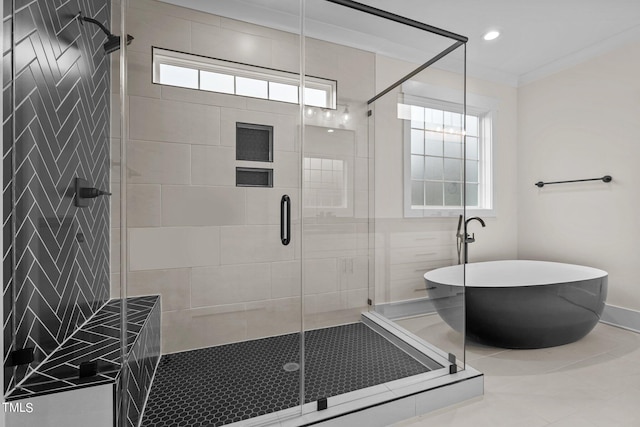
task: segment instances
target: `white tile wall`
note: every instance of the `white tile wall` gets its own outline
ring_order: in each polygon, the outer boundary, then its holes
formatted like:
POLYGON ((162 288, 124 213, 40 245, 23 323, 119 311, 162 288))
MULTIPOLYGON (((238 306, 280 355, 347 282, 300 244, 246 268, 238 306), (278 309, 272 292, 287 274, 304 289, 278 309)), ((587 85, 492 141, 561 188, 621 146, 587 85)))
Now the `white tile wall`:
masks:
POLYGON ((191 273, 189 269, 171 269, 167 270, 133 271, 128 274, 127 293, 131 296, 160 294, 161 298, 162 311, 169 311, 189 309, 191 304, 190 281, 191 273))
MULTIPOLYGON (((161 294, 163 307, 163 352, 173 352, 300 330, 301 243, 299 202, 300 168, 300 107, 296 105, 152 84, 150 47, 154 46, 298 72, 299 36, 152 0, 130 1, 129 32, 137 38, 131 46, 128 72, 129 94, 128 103, 129 119, 127 208, 129 257, 129 294, 161 294), (235 142, 236 121, 274 126, 274 163, 235 161, 235 142), (241 166, 274 168, 274 188, 239 188, 235 186, 235 168, 241 166), (284 247, 280 241, 280 198, 285 193, 291 196, 294 243, 284 247)), ((368 205, 353 190, 367 187, 366 158, 355 158, 358 141, 366 143, 366 127, 358 125, 356 117, 366 117, 356 104, 369 98, 374 76, 362 74, 362 64, 373 64, 373 55, 308 39, 311 47, 307 73, 339 80, 339 96, 348 95, 353 118, 348 130, 327 136, 325 127, 314 127, 320 138, 309 138, 307 153, 332 154, 348 158, 350 210, 338 220, 326 217, 317 225, 315 214, 305 226, 305 250, 310 259, 305 268, 307 319, 309 327, 327 326, 357 320, 366 298, 367 264, 358 248, 367 229, 350 222, 354 207, 360 216, 368 205), (344 256, 352 260, 350 270, 345 269, 344 256), (343 80, 354 87, 343 87, 343 80)), ((119 181, 119 139, 112 140, 112 184, 119 181)), ((119 223, 114 211, 113 248, 119 248, 119 223)), ((119 271, 119 254, 114 250, 112 266, 114 281, 119 271)), ((112 126, 119 136, 119 115, 114 110, 112 126)))
POLYGON ((295 261, 277 262, 271 263, 271 298, 276 299, 289 297, 300 296, 301 292, 301 263, 299 259, 295 261))
POLYGON ((130 228, 128 233, 130 266, 131 271, 218 265, 220 261, 220 227, 159 227, 157 228, 130 228))
POLYGON ((134 184, 129 184, 127 187, 127 227, 156 227, 161 225, 161 185, 134 184))
POLYGON ((139 1, 137 0, 132 3, 127 12, 128 33, 135 35, 135 42, 130 45, 129 50, 149 54, 152 46, 162 46, 163 48, 187 52, 191 49, 191 29, 192 23, 188 20, 169 15, 160 10, 156 10, 157 5, 161 3, 153 1, 153 5, 141 5, 143 8, 137 8, 139 1))
POLYGON ((211 145, 218 145, 220 141, 220 108, 215 106, 149 98, 134 96, 130 96, 130 138, 136 140, 160 141, 211 145))
POLYGON ((191 147, 191 177, 193 185, 228 186, 235 186, 235 148, 218 146, 199 146, 195 145, 191 147))
POLYGON ((224 28, 192 22, 191 27, 191 32, 192 36, 190 53, 201 55, 254 65, 268 67, 272 67, 271 54, 271 39, 242 32, 231 30, 224 28))
POLYGON ((220 305, 254 301, 266 300, 270 298, 271 265, 267 263, 251 263, 253 264, 229 265, 215 267, 193 268, 192 273, 191 291, 192 295, 192 307, 199 307, 220 305))
POLYGON ((280 226, 226 226, 220 228, 220 241, 221 245, 224 249, 221 254, 221 264, 242 264, 260 262, 283 261, 294 259, 294 249, 293 245, 284 246, 281 242, 280 237, 280 226))
POLYGON ((244 188, 227 187, 180 186, 163 185, 162 190, 162 226, 208 226, 245 224, 246 213, 245 192, 244 188))
POLYGON ((162 142, 141 141, 129 140, 127 147, 127 174, 129 183, 154 184, 189 184, 190 180, 190 146, 185 144, 177 144, 162 142))

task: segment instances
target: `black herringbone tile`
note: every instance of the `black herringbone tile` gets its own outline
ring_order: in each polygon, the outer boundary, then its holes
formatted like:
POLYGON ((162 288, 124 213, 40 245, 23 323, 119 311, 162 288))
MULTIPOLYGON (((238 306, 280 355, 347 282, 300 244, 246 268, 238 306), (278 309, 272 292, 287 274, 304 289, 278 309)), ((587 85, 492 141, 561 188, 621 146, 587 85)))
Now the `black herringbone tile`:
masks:
MULTIPOLYGON (((15 348, 34 346, 36 359, 29 368, 35 367, 63 342, 109 298, 109 201, 105 198, 94 200, 89 208, 79 209, 72 205, 74 177, 81 177, 98 187, 109 188, 110 61, 101 48, 104 38, 95 26, 78 24, 74 17, 80 10, 110 26, 110 0, 15 0, 14 50, 9 57, 15 61, 15 76, 5 67, 3 73, 10 83, 4 93, 15 91, 15 100, 10 97, 3 129, 4 138, 15 143, 3 147, 5 169, 15 173, 4 178, 13 179, 16 191, 12 197, 10 184, 4 187, 4 235, 14 238, 3 249, 5 278, 3 292, 5 311, 5 355, 15 348), (17 235, 11 236, 12 225, 17 235), (13 200, 15 216, 11 216, 13 200), (15 253, 15 267, 11 265, 15 253)), ((16 385, 29 371, 25 366, 14 370, 5 368, 5 390, 16 385)), ((11 15, 11 0, 3 0, 5 18, 11 15)), ((5 45, 5 53, 12 47, 5 45)))

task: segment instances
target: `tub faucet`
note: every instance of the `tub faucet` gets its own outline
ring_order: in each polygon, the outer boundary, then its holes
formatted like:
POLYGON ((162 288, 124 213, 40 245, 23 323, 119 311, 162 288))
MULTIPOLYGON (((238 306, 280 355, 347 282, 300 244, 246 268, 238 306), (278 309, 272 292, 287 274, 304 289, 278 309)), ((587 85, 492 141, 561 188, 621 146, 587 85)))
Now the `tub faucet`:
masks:
POLYGON ((458 262, 460 265, 460 251, 463 244, 464 246, 464 262, 468 264, 468 244, 475 242, 475 234, 473 233, 470 235, 467 231, 469 222, 475 220, 479 222, 484 228, 486 225, 483 219, 479 217, 472 217, 467 219, 464 223, 464 231, 462 234, 460 229, 462 220, 462 215, 460 215, 458 223, 458 230, 456 235, 458 243, 457 245, 458 249, 458 262))

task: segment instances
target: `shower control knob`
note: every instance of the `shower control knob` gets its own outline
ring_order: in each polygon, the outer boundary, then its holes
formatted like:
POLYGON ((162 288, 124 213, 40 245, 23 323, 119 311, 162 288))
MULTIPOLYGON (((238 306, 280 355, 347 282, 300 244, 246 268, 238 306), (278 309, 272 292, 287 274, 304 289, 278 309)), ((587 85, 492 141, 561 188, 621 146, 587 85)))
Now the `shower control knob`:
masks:
POLYGON ((106 195, 109 196, 112 194, 110 192, 93 187, 92 188, 85 179, 81 178, 75 178, 75 188, 74 203, 76 207, 89 207, 89 200, 97 197, 106 195))
POLYGON ((95 198, 99 196, 106 195, 112 195, 112 193, 92 187, 89 187, 85 188, 81 188, 80 191, 80 198, 88 199, 89 198, 95 198))

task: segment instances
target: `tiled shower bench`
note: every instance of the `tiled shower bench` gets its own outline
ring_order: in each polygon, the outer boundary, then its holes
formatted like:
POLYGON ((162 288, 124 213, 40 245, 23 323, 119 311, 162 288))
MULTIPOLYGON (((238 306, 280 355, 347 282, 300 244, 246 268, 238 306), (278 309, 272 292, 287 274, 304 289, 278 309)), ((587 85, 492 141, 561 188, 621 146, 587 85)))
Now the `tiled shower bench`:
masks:
MULTIPOLYGON (((55 426, 74 427, 78 426, 107 427, 118 426, 121 401, 115 398, 120 394, 122 365, 120 351, 121 299, 111 299, 49 357, 34 370, 5 399, 26 410, 19 412, 9 412, 7 417, 12 427, 55 426)), ((160 296, 145 296, 127 298, 127 344, 125 363, 129 370, 125 403, 127 418, 126 426, 137 427, 160 355, 160 296)))

